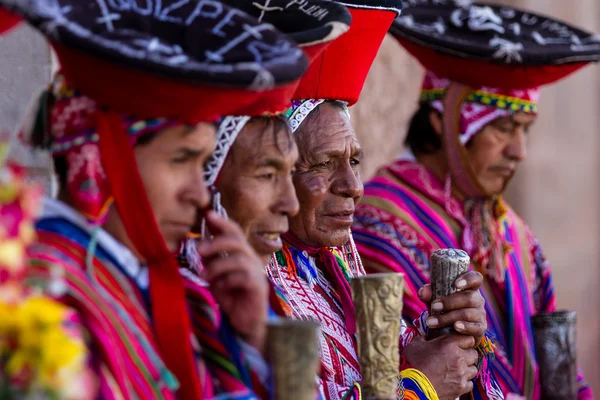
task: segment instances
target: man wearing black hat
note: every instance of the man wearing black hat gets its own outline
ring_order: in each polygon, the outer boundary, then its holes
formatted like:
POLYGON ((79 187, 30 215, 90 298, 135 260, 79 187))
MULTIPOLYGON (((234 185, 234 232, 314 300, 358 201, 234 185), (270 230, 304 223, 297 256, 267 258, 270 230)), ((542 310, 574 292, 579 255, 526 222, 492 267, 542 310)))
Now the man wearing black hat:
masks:
MULTIPOLYGON (((537 115, 540 86, 559 80, 590 62, 600 60, 600 44, 597 37, 560 21, 504 6, 491 6, 474 3, 425 0, 408 2, 405 13, 395 21, 392 32, 404 47, 420 61, 427 70, 420 99, 420 108, 412 117, 406 143, 410 149, 398 159, 380 169, 375 177, 366 184, 364 199, 358 210, 353 229, 358 248, 368 269, 372 271, 392 270, 406 273, 409 291, 405 305, 405 317, 414 318, 425 308, 417 293, 418 288, 429 281, 429 255, 438 248, 462 248, 470 255, 473 268, 486 276, 482 291, 485 297, 489 328, 496 344, 496 356, 491 365, 507 398, 540 399, 542 378, 536 358, 530 317, 534 314, 555 311, 555 300, 550 270, 537 241, 525 223, 505 202, 501 196, 520 163, 525 159, 527 134, 537 115)), ((578 399, 594 398, 579 375, 578 399)), ((442 305, 434 303, 432 309, 438 311, 442 305)), ((428 323, 435 328, 436 319, 432 318, 428 323)))

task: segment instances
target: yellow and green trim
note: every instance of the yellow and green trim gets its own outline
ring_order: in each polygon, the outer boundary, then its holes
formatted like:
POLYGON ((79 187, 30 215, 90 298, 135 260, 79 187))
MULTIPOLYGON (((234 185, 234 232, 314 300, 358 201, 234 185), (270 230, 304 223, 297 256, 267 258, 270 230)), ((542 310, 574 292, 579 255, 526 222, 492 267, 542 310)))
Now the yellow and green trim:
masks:
MULTIPOLYGON (((534 102, 511 96, 509 96, 477 90, 470 93, 465 100, 467 102, 477 103, 483 105, 508 111, 514 113, 522 112, 528 114, 537 114, 538 110, 538 105, 534 102)), ((420 102, 430 102, 439 100, 439 101, 443 100, 446 94, 446 89, 426 89, 421 92, 420 98, 420 102)))

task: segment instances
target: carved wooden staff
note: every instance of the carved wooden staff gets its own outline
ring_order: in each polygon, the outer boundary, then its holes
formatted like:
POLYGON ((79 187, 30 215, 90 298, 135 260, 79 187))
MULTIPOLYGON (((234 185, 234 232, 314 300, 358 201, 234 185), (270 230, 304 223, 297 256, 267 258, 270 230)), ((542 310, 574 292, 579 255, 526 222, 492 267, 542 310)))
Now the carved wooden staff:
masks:
POLYGON ((306 400, 314 400, 317 392, 317 378, 320 363, 319 350, 319 324, 311 321, 297 321, 283 319, 268 323, 267 332, 267 353, 273 369, 274 400, 287 400, 291 399, 306 400))
POLYGON ((577 383, 576 340, 576 311, 558 311, 557 312, 545 313, 536 315, 531 318, 534 334, 536 354, 540 371, 541 389, 541 398, 545 400, 566 400, 577 399, 578 390, 577 383))
MULTIPOLYGON (((432 302, 438 299, 448 296, 457 292, 455 281, 469 270, 470 259, 466 252, 456 249, 440 249, 433 252, 430 258, 432 299, 432 302)), ((443 328, 441 329, 428 329, 427 340, 433 339, 454 331, 453 328, 443 328)), ((435 315, 439 314, 429 309, 430 315, 435 315)))
MULTIPOLYGON (((430 268, 432 296, 432 302, 438 299, 454 294, 458 290, 455 285, 457 278, 469 271, 470 259, 468 255, 465 251, 457 249, 440 249, 433 252, 430 258, 430 268)), ((455 331, 452 327, 447 328, 433 329, 428 329, 427 339, 430 340, 455 331)), ((471 394, 465 394, 458 399, 467 400, 471 399, 471 394)), ((430 315, 437 315, 441 313, 434 312, 430 309, 429 311, 430 315)))
POLYGON ((398 375, 400 358, 399 353, 399 339, 402 317, 404 278, 402 274, 394 273, 374 274, 356 278, 351 281, 352 294, 356 312, 356 319, 358 338, 358 355, 363 380, 362 385, 362 393, 365 400, 380 400, 397 399, 398 375))

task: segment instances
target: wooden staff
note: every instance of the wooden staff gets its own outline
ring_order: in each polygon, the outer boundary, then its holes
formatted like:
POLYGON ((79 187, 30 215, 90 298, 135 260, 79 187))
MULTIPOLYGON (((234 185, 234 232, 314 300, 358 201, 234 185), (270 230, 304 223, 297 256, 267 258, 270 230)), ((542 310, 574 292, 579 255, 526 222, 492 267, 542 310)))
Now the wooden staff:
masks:
POLYGON ((577 379, 576 346, 576 311, 557 311, 555 312, 538 314, 531 318, 534 334, 536 354, 540 372, 541 388, 541 399, 546 400, 568 400, 577 399, 578 390, 577 379))
MULTIPOLYGON (((455 281, 469 270, 470 259, 466 252, 456 249, 440 249, 433 252, 430 258, 432 301, 451 295, 457 292, 455 281)), ((429 340, 454 332, 454 328, 429 329, 427 339, 429 340)), ((430 308, 429 313, 433 316, 441 313, 434 312, 430 308)))
POLYGON ((267 353, 273 369, 274 400, 287 400, 291 399, 306 400, 314 400, 317 392, 317 378, 320 363, 319 350, 319 324, 311 321, 297 321, 285 319, 269 322, 267 329, 267 353))
POLYGON ((394 273, 374 274, 356 278, 351 281, 352 294, 356 312, 356 319, 358 339, 358 355, 362 377, 362 392, 364 400, 387 400, 397 399, 397 394, 400 356, 399 355, 399 339, 402 317, 404 278, 402 274, 394 273))

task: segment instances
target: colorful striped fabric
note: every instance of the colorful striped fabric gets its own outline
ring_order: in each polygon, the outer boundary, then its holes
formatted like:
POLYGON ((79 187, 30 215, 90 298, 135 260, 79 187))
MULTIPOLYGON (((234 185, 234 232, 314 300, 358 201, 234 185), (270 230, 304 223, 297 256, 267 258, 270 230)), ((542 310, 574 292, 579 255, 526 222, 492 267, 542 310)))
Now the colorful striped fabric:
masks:
MULTIPOLYGON (((327 279, 317 263, 315 258, 284 243, 284 248, 275 254, 266 270, 268 278, 275 290, 276 296, 272 298, 274 310, 284 313, 285 317, 303 320, 315 320, 321 324, 320 347, 321 356, 320 391, 325 400, 360 400, 360 369, 356 353, 356 338, 347 331, 341 303, 333 284, 327 279)), ((358 265, 355 264, 350 272, 352 277, 360 274, 358 265)))
MULTIPOLYGON (((176 399, 177 381, 167 369, 162 361, 154 338, 147 289, 140 286, 123 265, 119 265, 116 257, 99 244, 91 261, 92 268, 86 267, 86 257, 91 238, 87 232, 65 218, 41 218, 36 227, 39 241, 31 247, 27 280, 29 285, 46 285, 56 280, 57 275, 64 282, 66 291, 58 300, 77 310, 89 335, 94 365, 99 378, 100 399, 176 399)), ((220 321, 219 314, 211 295, 203 288, 190 281, 185 282, 194 333, 191 339, 197 358, 197 365, 203 387, 203 399, 237 399, 254 400, 260 398, 250 390, 254 378, 249 371, 239 348, 239 344, 226 321, 220 321)))
MULTIPOLYGON (((353 230, 358 249, 363 259, 367 272, 395 271, 404 273, 406 279, 404 307, 405 318, 412 321, 426 308, 417 295, 419 287, 429 282, 429 256, 435 250, 441 248, 469 248, 464 244, 471 239, 464 234, 468 231, 463 202, 451 196, 444 188, 443 182, 414 160, 400 159, 378 171, 376 176, 365 185, 365 195, 357 210, 353 230)), ((505 278, 503 282, 487 276, 481 290, 485 298, 489 329, 497 346, 495 359, 490 362, 504 394, 514 393, 536 400, 540 398, 540 387, 538 369, 535 358, 530 317, 539 312, 553 311, 556 307, 550 270, 537 241, 520 217, 508 206, 505 213, 497 220, 505 245, 505 278)), ((593 399, 591 391, 580 376, 580 386, 579 399, 593 399)), ((472 264, 476 270, 479 265, 472 264)))

